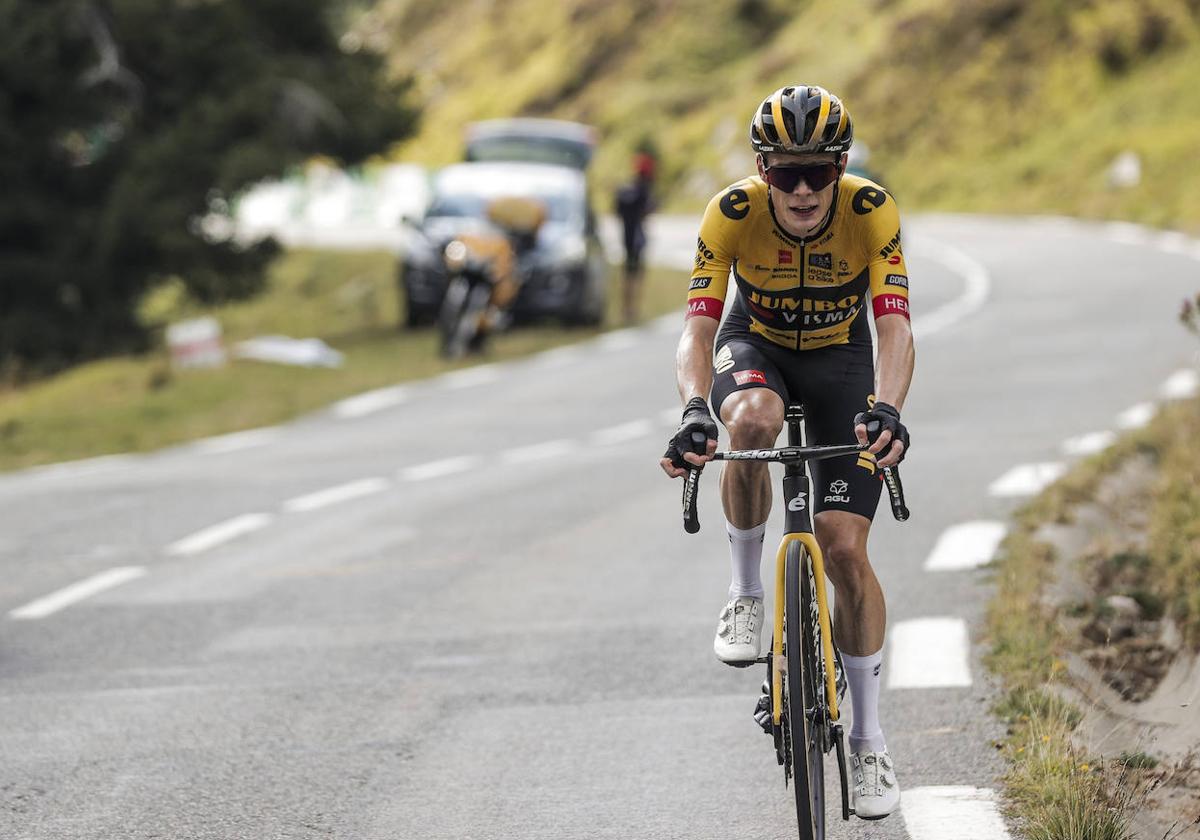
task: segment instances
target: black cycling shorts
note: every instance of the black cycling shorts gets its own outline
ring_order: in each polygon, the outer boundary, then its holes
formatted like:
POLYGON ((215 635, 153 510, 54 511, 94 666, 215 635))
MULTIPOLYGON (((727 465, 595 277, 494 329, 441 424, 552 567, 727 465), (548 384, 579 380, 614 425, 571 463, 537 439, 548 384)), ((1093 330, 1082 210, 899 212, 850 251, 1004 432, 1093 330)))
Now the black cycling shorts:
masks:
MULTIPOLYGON (((871 345, 847 344, 800 352, 788 350, 752 336, 738 336, 720 343, 715 356, 711 399, 715 414, 720 417, 721 405, 732 392, 763 386, 777 393, 786 404, 798 401, 804 406, 806 443, 810 445, 856 444, 853 420, 856 414, 869 408, 874 399, 874 371, 871 345)), ((873 519, 883 486, 872 456, 862 455, 809 462, 817 511, 844 510, 873 519)))

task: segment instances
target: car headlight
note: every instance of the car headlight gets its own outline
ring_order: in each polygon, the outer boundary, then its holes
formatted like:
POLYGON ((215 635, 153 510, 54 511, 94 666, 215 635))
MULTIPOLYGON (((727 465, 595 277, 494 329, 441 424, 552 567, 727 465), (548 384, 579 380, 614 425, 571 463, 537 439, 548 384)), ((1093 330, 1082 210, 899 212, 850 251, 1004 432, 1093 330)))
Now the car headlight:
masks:
POLYGON ((582 263, 587 257, 587 241, 582 235, 572 234, 563 237, 555 241, 548 252, 553 260, 565 263, 582 263))

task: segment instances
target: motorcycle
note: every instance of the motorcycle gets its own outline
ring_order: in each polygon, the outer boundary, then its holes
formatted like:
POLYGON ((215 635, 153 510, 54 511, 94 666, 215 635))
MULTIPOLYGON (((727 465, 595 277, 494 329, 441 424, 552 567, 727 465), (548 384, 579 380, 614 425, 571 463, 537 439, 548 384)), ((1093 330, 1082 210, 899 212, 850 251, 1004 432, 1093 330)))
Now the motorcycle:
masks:
POLYGON ((456 360, 468 353, 482 353, 489 335, 505 329, 511 320, 509 308, 517 296, 525 270, 521 258, 531 249, 546 214, 540 203, 527 199, 496 199, 489 205, 487 217, 494 230, 462 234, 444 246, 443 257, 448 283, 438 316, 442 356, 456 360))

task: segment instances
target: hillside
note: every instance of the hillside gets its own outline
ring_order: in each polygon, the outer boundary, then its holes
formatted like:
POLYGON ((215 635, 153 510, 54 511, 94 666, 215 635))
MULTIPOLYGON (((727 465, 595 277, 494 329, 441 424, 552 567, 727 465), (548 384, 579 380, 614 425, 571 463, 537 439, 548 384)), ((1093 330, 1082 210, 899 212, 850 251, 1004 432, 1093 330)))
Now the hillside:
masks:
POLYGON ((1200 227, 1200 176, 1195 165, 1200 122, 1200 2, 1193 0, 1063 3, 1058 0, 875 0, 856 4, 829 0, 646 0, 633 4, 597 0, 378 0, 359 15, 354 30, 366 45, 387 50, 396 71, 415 74, 417 98, 425 108, 422 130, 396 155, 432 164, 455 160, 461 148, 461 124, 473 119, 517 114, 562 117, 596 124, 605 136, 595 172, 603 187, 624 176, 628 151, 648 139, 663 153, 665 182, 674 207, 698 207, 715 189, 747 173, 752 163, 744 130, 756 102, 777 86, 804 79, 822 83, 842 95, 857 120, 858 137, 872 148, 872 163, 907 207, 1004 212, 1057 212, 1133 219, 1194 229, 1200 227), (1109 188, 1105 172, 1117 153, 1134 150, 1142 159, 1142 182, 1124 190, 1109 188))

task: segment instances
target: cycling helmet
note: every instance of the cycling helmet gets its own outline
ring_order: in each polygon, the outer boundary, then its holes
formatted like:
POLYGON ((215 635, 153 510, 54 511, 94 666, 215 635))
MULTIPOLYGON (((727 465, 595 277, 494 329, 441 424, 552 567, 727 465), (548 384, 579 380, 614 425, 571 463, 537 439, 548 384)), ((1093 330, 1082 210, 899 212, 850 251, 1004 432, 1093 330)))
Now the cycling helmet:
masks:
POLYGON ((838 98, 820 86, 798 85, 780 88, 765 99, 755 112, 750 129, 751 143, 756 152, 808 153, 845 152, 850 148, 853 138, 853 126, 849 113, 838 98))

